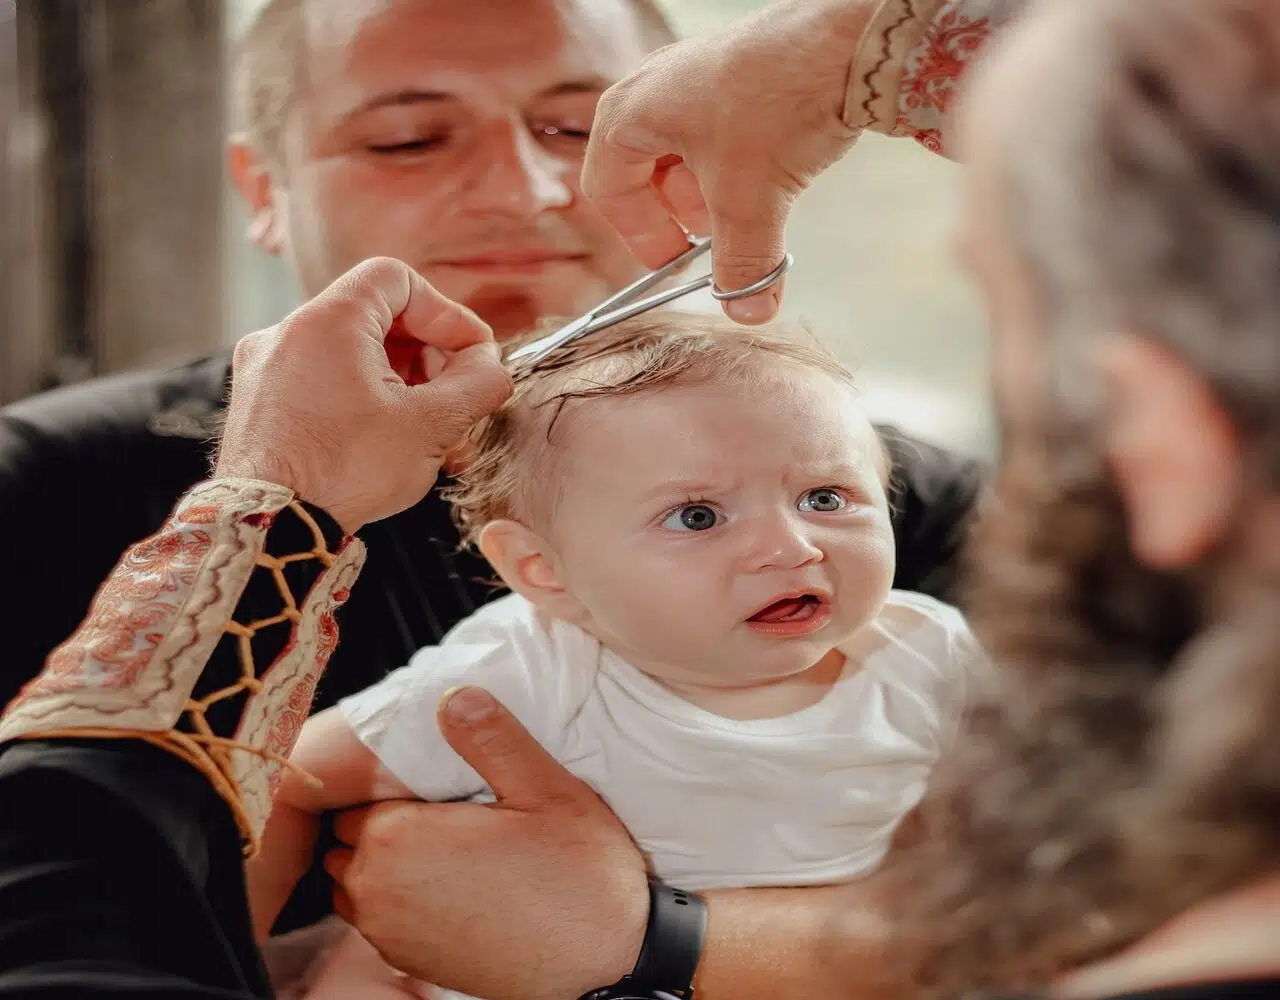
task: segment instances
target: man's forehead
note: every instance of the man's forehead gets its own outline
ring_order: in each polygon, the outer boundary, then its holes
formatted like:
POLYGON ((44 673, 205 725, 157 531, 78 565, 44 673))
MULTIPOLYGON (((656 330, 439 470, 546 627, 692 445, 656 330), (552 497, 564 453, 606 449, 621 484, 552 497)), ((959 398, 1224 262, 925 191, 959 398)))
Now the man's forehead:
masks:
POLYGON ((370 69, 412 73, 477 71, 488 74, 525 71, 611 79, 637 64, 648 48, 642 26, 631 0, 428 0, 306 0, 306 31, 312 80, 346 76, 370 69))

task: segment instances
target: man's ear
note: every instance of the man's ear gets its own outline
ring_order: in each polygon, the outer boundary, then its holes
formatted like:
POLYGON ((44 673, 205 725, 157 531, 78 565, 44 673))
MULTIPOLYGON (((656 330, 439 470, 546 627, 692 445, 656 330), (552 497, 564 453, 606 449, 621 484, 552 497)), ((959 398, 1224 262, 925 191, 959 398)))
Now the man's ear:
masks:
POLYGON ((556 557, 544 539, 526 526, 512 520, 497 520, 488 524, 481 530, 478 541, 479 549, 510 589, 549 614, 574 624, 582 624, 585 614, 583 607, 562 584, 556 557))
POLYGON ((250 218, 247 234, 251 241, 268 253, 278 257, 284 250, 282 218, 270 172, 259 157, 244 134, 236 134, 229 139, 227 150, 228 171, 248 210, 250 218))
POLYGON ((1104 430, 1104 448, 1127 510, 1131 544, 1137 557, 1152 568, 1163 570, 1187 569, 1203 557, 1227 534, 1242 494, 1239 441, 1230 420, 1209 385, 1175 354, 1145 338, 1133 335, 1108 336, 1098 349, 1097 360, 1109 392, 1110 410, 1104 430))

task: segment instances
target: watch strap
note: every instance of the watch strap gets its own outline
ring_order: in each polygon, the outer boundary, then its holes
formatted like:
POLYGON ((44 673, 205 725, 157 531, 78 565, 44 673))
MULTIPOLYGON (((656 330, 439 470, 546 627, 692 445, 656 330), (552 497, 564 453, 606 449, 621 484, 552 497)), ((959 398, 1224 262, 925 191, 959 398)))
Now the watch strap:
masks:
POLYGON ((635 967, 628 978, 634 986, 688 998, 691 994, 694 977, 701 959, 707 930, 707 906, 705 900, 696 894, 670 886, 655 877, 649 879, 650 895, 650 909, 645 936, 635 967))

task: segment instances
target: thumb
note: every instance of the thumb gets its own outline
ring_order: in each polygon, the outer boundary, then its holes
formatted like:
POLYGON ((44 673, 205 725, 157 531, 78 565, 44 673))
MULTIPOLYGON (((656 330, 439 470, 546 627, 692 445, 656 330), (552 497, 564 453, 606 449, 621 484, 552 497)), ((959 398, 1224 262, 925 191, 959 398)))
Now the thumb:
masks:
POLYGON ((486 690, 475 687, 462 687, 446 693, 441 700, 438 716, 442 734, 453 749, 490 787, 499 801, 511 806, 529 805, 550 800, 576 799, 582 796, 586 786, 568 772, 537 742, 511 713, 486 690))
MULTIPOLYGON (((749 179, 735 177, 730 183, 704 186, 712 233, 712 266, 716 288, 725 293, 745 288, 763 279, 781 263, 785 255, 785 230, 794 201, 794 194, 763 178, 749 179)), ((723 302, 726 314, 736 322, 751 325, 767 322, 777 313, 782 293, 782 282, 777 282, 753 296, 723 302)))
POLYGON ((510 397, 513 386, 510 375, 501 363, 499 346, 492 342, 482 342, 445 356, 437 374, 427 382, 403 388, 411 402, 414 418, 430 437, 432 448, 442 454, 456 445, 476 423, 496 410, 510 397))

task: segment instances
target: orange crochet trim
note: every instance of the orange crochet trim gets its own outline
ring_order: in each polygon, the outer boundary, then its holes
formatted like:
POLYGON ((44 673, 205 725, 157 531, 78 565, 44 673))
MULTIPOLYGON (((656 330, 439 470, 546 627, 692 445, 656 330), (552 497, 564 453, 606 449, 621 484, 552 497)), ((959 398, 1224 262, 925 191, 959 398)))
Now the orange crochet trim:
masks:
POLYGON ((99 727, 70 728, 34 734, 32 738, 137 738, 174 754, 200 770, 231 808, 244 841, 246 858, 255 856, 260 844, 243 805, 239 789, 232 775, 230 752, 240 750, 290 769, 311 786, 320 787, 319 780, 280 754, 214 734, 207 721, 206 713, 214 704, 245 692, 256 696, 262 688, 253 659, 251 642, 259 630, 287 621, 298 625, 302 616, 282 570, 291 563, 317 558, 328 569, 337 558, 328 549, 319 525, 298 502, 293 501, 287 506, 309 527, 314 543, 310 550, 279 557, 259 553, 254 565, 270 572, 284 605, 279 614, 247 623, 228 621, 223 631, 237 638, 241 676, 237 682, 197 700, 189 699, 183 708, 195 727, 194 733, 171 729, 165 732, 99 727))

